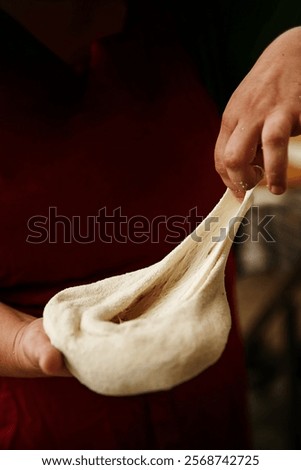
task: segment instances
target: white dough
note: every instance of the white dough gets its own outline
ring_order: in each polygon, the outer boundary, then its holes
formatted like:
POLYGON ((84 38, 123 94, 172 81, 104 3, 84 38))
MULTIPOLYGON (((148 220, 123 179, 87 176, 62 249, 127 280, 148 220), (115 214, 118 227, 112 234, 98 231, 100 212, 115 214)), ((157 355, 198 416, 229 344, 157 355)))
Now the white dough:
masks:
POLYGON ((228 188, 222 198, 213 210, 194 232, 159 262, 146 268, 93 283, 63 290, 50 299, 44 310, 44 327, 53 345, 63 353, 68 368, 75 377, 93 391, 106 395, 121 396, 169 389, 194 377, 218 360, 226 345, 231 324, 231 318, 224 285, 225 266, 234 237, 242 218, 250 207, 252 190, 247 192, 243 202, 239 203, 228 188), (195 234, 203 240, 196 241, 195 234))

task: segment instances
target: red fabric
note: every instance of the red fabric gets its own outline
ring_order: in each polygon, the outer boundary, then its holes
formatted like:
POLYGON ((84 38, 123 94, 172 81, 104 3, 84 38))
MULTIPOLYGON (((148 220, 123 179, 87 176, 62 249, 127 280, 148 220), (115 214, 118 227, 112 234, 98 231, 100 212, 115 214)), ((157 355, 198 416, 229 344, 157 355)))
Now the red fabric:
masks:
MULTIPOLYGON (((215 108, 203 89, 192 66, 181 48, 170 42, 151 46, 151 56, 131 37, 108 42, 101 52, 98 64, 91 73, 83 102, 69 114, 61 115, 60 108, 43 108, 37 104, 34 79, 21 89, 13 81, 1 96, 1 106, 6 118, 1 125, 1 184, 0 279, 1 301, 28 313, 42 315, 43 307, 50 297, 63 288, 96 280, 152 264, 176 246, 164 241, 167 227, 161 226, 160 243, 149 240, 144 243, 104 243, 97 239, 92 243, 64 243, 62 225, 58 229, 57 243, 28 243, 28 220, 36 215, 48 217, 49 207, 56 207, 58 215, 86 219, 87 215, 95 216, 105 206, 108 214, 119 207, 125 216, 143 215, 152 221, 156 216, 188 215, 190 209, 197 207, 198 214, 206 216, 222 195, 225 188, 214 170, 213 152, 219 121, 215 108)), ((0 379, 0 449, 240 449, 249 447, 245 402, 245 373, 241 340, 234 322, 226 349, 221 359, 200 376, 169 391, 138 396, 114 398, 96 395, 74 379, 0 379)), ((229 262, 227 277, 229 298, 234 312, 232 293, 234 271, 229 262)))

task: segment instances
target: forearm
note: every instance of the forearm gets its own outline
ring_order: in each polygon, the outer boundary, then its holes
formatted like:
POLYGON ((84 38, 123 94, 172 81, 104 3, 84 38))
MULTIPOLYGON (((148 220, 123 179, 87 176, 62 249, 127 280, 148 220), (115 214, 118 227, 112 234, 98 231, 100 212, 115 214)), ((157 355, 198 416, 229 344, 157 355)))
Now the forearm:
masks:
POLYGON ((24 372, 22 369, 21 359, 18 353, 18 343, 20 340, 21 332, 24 327, 35 319, 34 317, 18 311, 0 302, 0 322, 1 326, 0 331, 0 376, 23 376, 24 372))

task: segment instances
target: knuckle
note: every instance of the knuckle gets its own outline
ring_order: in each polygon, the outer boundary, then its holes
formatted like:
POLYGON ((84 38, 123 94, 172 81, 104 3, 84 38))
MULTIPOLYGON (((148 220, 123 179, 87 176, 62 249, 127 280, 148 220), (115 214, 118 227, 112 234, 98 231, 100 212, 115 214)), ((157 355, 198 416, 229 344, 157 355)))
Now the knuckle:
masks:
POLYGON ((236 170, 240 167, 240 163, 239 159, 236 154, 232 151, 229 151, 225 153, 224 158, 224 163, 227 168, 231 170, 236 170))
POLYGON ((272 119, 263 127, 262 136, 262 142, 263 146, 277 147, 281 148, 286 146, 288 142, 289 135, 291 130, 291 121, 285 117, 277 115, 277 120, 276 118, 272 119))
POLYGON ((275 130, 263 135, 262 136, 262 143, 263 147, 270 147, 285 148, 285 147, 287 143, 287 138, 285 138, 283 134, 275 130))
POLYGON ((226 171, 224 165, 219 162, 216 161, 215 164, 215 170, 221 175, 225 175, 226 173, 226 171))
POLYGON ((229 112, 230 111, 227 111, 223 113, 221 119, 221 129, 227 133, 227 134, 231 133, 233 129, 235 126, 235 120, 234 120, 229 112))

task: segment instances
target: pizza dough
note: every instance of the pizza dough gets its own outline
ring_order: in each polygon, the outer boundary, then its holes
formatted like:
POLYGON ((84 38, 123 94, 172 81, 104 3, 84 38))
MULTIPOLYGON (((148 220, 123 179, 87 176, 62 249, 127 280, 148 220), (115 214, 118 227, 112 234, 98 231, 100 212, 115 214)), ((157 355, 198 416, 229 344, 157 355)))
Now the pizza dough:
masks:
POLYGON ((194 377, 218 360, 224 350, 231 325, 230 313, 224 285, 224 271, 229 252, 235 235, 244 215, 250 207, 252 190, 248 191, 241 204, 228 189, 214 209, 195 231, 159 262, 145 268, 85 285, 65 289, 54 296, 45 307, 43 320, 45 330, 54 346, 63 353, 68 368, 79 381, 97 393, 115 396, 140 394, 147 392, 169 389, 194 377))

